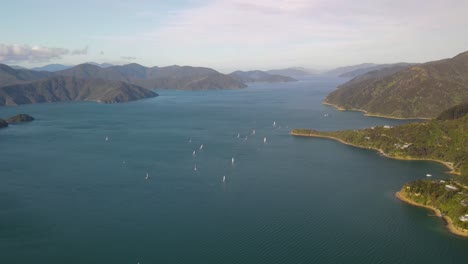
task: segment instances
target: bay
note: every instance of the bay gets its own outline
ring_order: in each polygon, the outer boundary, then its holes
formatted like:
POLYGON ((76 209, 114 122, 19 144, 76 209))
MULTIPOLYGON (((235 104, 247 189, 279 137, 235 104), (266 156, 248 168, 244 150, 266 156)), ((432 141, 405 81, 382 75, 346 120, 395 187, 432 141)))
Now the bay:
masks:
POLYGON ((291 129, 298 127, 326 130, 356 129, 378 125, 396 125, 410 121, 366 117, 360 112, 341 112, 320 103, 342 80, 318 78, 293 83, 277 84, 255 84, 240 90, 190 92, 162 90, 159 97, 129 103, 109 105, 85 102, 42 104, 0 108, 0 118, 24 112, 37 118, 29 124, 13 125, 0 131, 0 263, 309 263, 452 263, 468 258, 467 239, 454 236, 447 232, 441 220, 425 209, 410 207, 393 197, 405 182, 423 178, 427 172, 440 179, 447 178, 446 168, 434 162, 393 160, 380 156, 374 151, 355 148, 325 139, 297 138, 288 134, 291 129))

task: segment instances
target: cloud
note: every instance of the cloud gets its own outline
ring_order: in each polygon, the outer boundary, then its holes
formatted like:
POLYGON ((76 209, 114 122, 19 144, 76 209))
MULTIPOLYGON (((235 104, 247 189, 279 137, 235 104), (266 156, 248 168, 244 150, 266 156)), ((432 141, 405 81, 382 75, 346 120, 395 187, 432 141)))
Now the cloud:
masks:
POLYGON ((130 56, 122 56, 121 59, 131 61, 132 60, 136 60, 136 57, 130 56))
POLYGON ((43 62, 48 61, 52 59, 57 59, 64 55, 68 54, 70 52, 66 49, 60 48, 53 48, 37 46, 22 45, 14 44, 0 44, 0 62, 8 63, 15 62, 27 61, 34 62, 43 62))
POLYGON ((84 47, 86 48, 80 49, 76 49, 72 51, 71 52, 72 55, 87 55, 88 53, 88 46, 84 47))
POLYGON ((81 49, 72 50, 61 48, 52 47, 34 46, 23 44, 6 44, 0 43, 0 62, 4 63, 25 62, 46 62, 55 59, 59 59, 65 55, 86 55, 88 52, 88 47, 81 49))

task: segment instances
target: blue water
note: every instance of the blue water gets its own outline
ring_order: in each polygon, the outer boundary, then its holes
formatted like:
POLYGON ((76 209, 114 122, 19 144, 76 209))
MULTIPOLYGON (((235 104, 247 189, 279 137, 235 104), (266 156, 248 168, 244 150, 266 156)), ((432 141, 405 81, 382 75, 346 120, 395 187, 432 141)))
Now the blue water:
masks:
POLYGON ((394 198, 394 194, 405 182, 422 178, 429 172, 436 178, 448 178, 442 165, 433 162, 391 160, 380 156, 373 151, 355 148, 325 139, 298 138, 287 135, 291 128, 300 127, 328 130, 354 129, 378 125, 394 125, 406 122, 379 118, 365 117, 359 112, 340 112, 319 103, 341 81, 333 79, 313 79, 289 84, 258 84, 239 90, 191 92, 173 91, 159 91, 160 97, 130 103, 105 105, 89 102, 43 104, 0 108, 0 118, 24 112, 36 117, 36 121, 0 130, 0 263, 78 263, 82 264, 101 263, 409 263, 459 263, 468 257, 468 240, 449 234, 439 218, 429 216, 432 212, 404 204, 394 198))

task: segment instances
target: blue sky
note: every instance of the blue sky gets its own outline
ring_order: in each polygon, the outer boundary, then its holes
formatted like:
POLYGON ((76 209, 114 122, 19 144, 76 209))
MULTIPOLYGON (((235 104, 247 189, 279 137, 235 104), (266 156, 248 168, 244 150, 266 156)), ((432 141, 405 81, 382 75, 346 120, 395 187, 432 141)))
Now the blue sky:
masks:
POLYGON ((384 0, 357 0, 353 1, 335 0, 216 0, 148 1, 144 0, 122 1, 99 0, 89 1, 55 1, 51 0, 35 1, 18 0, 2 2, 0 32, 0 62, 30 67, 52 63, 75 64, 90 61, 120 64, 136 62, 147 66, 188 65, 212 67, 221 71, 277 68, 297 66, 312 68, 329 68, 366 62, 387 63, 404 61, 409 62, 424 62, 453 56, 468 49, 468 14, 468 1, 464 0, 384 0))

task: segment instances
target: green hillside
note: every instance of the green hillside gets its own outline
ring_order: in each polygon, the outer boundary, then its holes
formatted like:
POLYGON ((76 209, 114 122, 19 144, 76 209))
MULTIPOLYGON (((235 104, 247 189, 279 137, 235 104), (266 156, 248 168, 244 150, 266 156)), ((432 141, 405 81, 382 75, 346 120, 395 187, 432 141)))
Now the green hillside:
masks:
POLYGON ((406 67, 397 66, 371 72, 361 75, 342 85, 336 90, 328 95, 324 102, 331 104, 346 110, 360 110, 365 111, 369 114, 400 118, 433 118, 446 109, 468 101, 468 52, 464 52, 452 58, 406 67))
POLYGON ((348 130, 333 132, 326 132, 307 129, 295 129, 291 131, 292 135, 300 136, 327 137, 360 147, 380 150, 390 157, 402 159, 430 159, 442 161, 447 163, 453 167, 455 173, 460 173, 464 176, 458 178, 462 182, 468 185, 468 114, 462 118, 451 120, 436 120, 420 123, 413 123, 392 127, 376 127, 359 130, 348 130))

